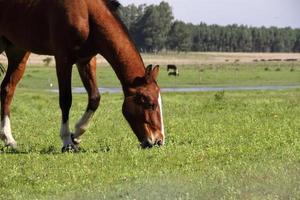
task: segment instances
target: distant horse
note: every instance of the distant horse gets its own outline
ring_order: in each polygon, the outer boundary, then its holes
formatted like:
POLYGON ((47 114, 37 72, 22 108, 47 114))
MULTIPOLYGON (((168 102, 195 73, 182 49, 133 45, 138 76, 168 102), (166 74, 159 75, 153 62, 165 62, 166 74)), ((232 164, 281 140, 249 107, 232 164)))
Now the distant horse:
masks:
POLYGON ((168 75, 169 76, 179 76, 179 71, 176 65, 167 65, 167 71, 169 72, 168 75))
POLYGON ((129 36, 128 32, 116 13, 119 3, 115 0, 66 0, 56 1, 34 0, 0 0, 0 54, 5 50, 8 60, 8 69, 1 86, 1 128, 0 137, 6 145, 15 148, 16 144, 11 132, 10 117, 10 106, 16 86, 25 71, 26 64, 31 52, 39 54, 54 55, 56 63, 56 69, 59 87, 59 103, 62 113, 62 120, 60 135, 63 145, 62 151, 77 151, 82 135, 86 130, 90 121, 100 102, 100 96, 96 81, 96 55, 100 54, 110 63, 122 85, 124 96, 124 101, 122 109, 123 114, 140 142, 143 148, 164 144, 164 129, 160 89, 156 81, 159 71, 159 66, 145 68, 141 57, 129 36), (88 103, 85 113, 75 126, 75 132, 71 133, 69 127, 69 112, 72 102, 71 77, 73 64, 76 64, 82 81, 88 94, 88 103))
POLYGON ((172 64, 168 65, 167 66, 167 71, 172 70, 176 71, 177 70, 177 66, 172 64))
POLYGON ((177 69, 176 71, 170 72, 169 71, 168 76, 179 76, 179 71, 177 69))

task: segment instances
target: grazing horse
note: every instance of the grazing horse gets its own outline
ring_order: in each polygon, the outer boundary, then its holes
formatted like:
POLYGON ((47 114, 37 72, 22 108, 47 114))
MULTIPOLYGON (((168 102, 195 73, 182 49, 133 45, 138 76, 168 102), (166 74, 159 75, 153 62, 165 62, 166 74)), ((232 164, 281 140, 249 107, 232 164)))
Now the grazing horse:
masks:
POLYGON ((25 71, 26 64, 31 52, 39 54, 54 55, 56 63, 56 70, 59 88, 59 103, 62 113, 60 135, 63 145, 62 151, 77 151, 81 138, 100 102, 100 96, 96 81, 96 55, 101 54, 111 65, 122 85, 124 97, 122 112, 143 148, 164 144, 164 130, 160 89, 156 81, 159 70, 158 66, 145 68, 144 64, 124 25, 120 20, 116 13, 119 3, 115 0, 63 0, 57 1, 35 0, 0 0, 0 54, 5 50, 8 60, 7 72, 1 85, 1 128, 0 137, 4 142, 6 146, 17 147, 11 132, 10 117, 10 106, 16 86, 25 71), (88 94, 88 103, 85 113, 75 126, 75 132, 71 133, 69 126, 69 112, 72 102, 71 77, 73 64, 76 64, 82 81, 88 94))
POLYGON ((168 65, 167 66, 167 71, 171 70, 176 71, 177 70, 177 66, 172 64, 168 65))

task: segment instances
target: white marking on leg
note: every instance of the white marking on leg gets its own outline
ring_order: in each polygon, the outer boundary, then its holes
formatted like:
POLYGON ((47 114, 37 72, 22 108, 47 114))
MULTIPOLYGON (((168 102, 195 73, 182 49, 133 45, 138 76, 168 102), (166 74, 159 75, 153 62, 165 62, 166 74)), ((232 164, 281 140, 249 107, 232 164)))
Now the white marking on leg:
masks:
MULTIPOLYGON (((159 93, 158 101, 160 110, 160 114, 161 124, 161 132, 163 136, 163 139, 165 139, 164 124, 163 119, 162 104, 161 94, 159 93)), ((163 141, 164 143, 164 140, 163 141)))
POLYGON ((71 138, 71 133, 69 127, 69 121, 65 122, 67 123, 62 123, 61 126, 60 132, 60 136, 63 142, 63 146, 65 147, 71 144, 72 146, 73 142, 71 138))
POLYGON ((11 126, 9 116, 5 115, 3 120, 1 122, 1 128, 0 137, 5 143, 5 145, 12 146, 12 147, 16 147, 16 142, 13 137, 11 131, 11 126))
POLYGON ((76 141, 80 142, 80 137, 87 129, 89 125, 89 123, 91 120, 94 114, 94 111, 90 110, 86 111, 82 117, 77 123, 75 127, 75 132, 74 137, 76 140, 76 141))

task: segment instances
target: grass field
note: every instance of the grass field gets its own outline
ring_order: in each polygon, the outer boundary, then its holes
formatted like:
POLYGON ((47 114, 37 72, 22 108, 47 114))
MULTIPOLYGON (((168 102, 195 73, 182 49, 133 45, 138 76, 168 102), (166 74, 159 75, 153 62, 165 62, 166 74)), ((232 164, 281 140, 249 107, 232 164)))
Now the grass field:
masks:
MULTIPOLYGON (((19 153, 14 153, 7 150, 0 154, 1 169, 0 174, 0 199, 295 199, 299 198, 300 183, 300 109, 299 104, 300 90, 295 90, 276 92, 227 92, 218 99, 215 93, 164 93, 165 121, 167 141, 166 147, 147 150, 140 150, 136 139, 121 115, 122 95, 103 94, 101 107, 97 113, 89 130, 86 134, 82 143, 83 151, 78 154, 60 154, 58 98, 56 94, 38 93, 20 90, 17 94, 12 109, 12 125, 14 134, 19 144, 19 153)), ((84 111, 86 96, 77 94, 74 99, 71 121, 73 125, 84 111)))
MULTIPOLYGON (((300 53, 289 53, 179 53, 165 53, 163 54, 142 54, 144 60, 146 64, 157 64, 161 65, 159 80, 161 87, 186 87, 209 86, 231 86, 235 85, 240 86, 267 85, 298 85, 300 82, 300 53), (169 76, 165 66, 168 64, 177 64, 180 73, 180 77, 169 76), (288 59, 296 59, 299 61, 293 62, 287 62, 283 61, 279 62, 259 61, 262 60, 279 59, 283 60, 288 59), (260 62, 253 62, 257 60, 260 62)), ((57 89, 57 83, 54 62, 50 62, 50 67, 43 66, 42 59, 48 56, 40 56, 32 55, 24 77, 19 87, 29 89, 51 89, 50 84, 57 89)), ((99 56, 97 74, 99 86, 104 87, 119 87, 120 85, 113 71, 103 59, 99 56)), ((73 86, 78 87, 82 86, 77 70, 73 69, 73 86)), ((0 62, 5 63, 5 57, 0 54, 0 62)))
MULTIPOLYGON (((235 86, 272 85, 300 85, 300 62, 289 63, 285 62, 279 63, 271 62, 269 63, 249 63, 231 64, 227 63, 219 64, 191 65, 180 65, 178 66, 180 74, 179 77, 169 76, 164 65, 161 66, 159 81, 161 87, 187 87, 210 86, 235 86)), ((50 84, 53 83, 53 88, 57 88, 57 82, 55 68, 53 67, 29 66, 27 69, 23 79, 19 86, 20 88, 33 89, 51 89, 50 84)), ((100 65, 97 70, 97 78, 100 87, 120 87, 120 84, 115 75, 111 67, 100 65)), ((78 73, 74 66, 73 75, 73 86, 78 88, 82 86, 78 73)))
MULTIPOLYGON (((300 108, 299 104, 300 90, 268 91, 239 91, 187 93, 163 93, 165 127, 167 135, 166 144, 163 148, 156 148, 141 150, 137 140, 121 114, 122 94, 103 94, 100 107, 83 139, 81 152, 77 154, 60 154, 61 142, 59 138, 60 113, 57 94, 46 91, 52 82, 56 88, 55 72, 53 67, 29 66, 14 99, 11 110, 12 130, 19 147, 17 152, 6 149, 0 150, 0 199, 152 199, 300 199, 300 108)), ((181 74, 178 78, 168 77, 163 67, 159 82, 162 87, 190 87, 206 85, 287 85, 300 83, 300 63, 269 62, 267 63, 224 63, 180 65, 181 74)), ((74 94, 70 124, 74 125, 84 112, 87 98, 85 94, 74 94)), ((118 82, 110 68, 101 65, 97 74, 100 86, 113 87, 118 86, 118 82)), ((74 71, 73 86, 81 86, 77 73, 74 71)))

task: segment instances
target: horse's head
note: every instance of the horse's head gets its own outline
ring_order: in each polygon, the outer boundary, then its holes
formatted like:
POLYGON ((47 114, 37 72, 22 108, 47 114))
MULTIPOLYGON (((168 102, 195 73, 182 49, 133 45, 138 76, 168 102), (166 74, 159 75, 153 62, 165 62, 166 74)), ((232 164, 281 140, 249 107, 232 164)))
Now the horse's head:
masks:
POLYGON ((148 66, 146 70, 145 76, 139 82, 138 86, 130 89, 130 95, 126 96, 123 105, 123 114, 130 125, 133 131, 141 143, 142 148, 152 147, 152 146, 156 145, 160 146, 164 144, 164 129, 162 113, 162 105, 159 86, 157 84, 156 79, 158 75, 159 70, 159 66, 155 66, 152 70, 152 66, 148 66))

